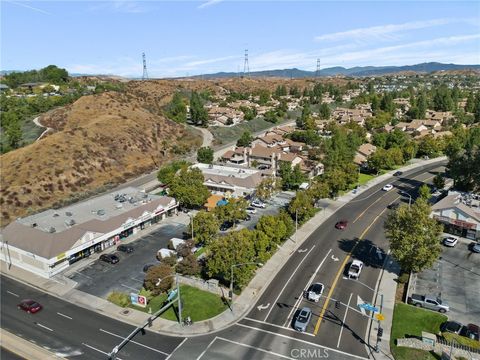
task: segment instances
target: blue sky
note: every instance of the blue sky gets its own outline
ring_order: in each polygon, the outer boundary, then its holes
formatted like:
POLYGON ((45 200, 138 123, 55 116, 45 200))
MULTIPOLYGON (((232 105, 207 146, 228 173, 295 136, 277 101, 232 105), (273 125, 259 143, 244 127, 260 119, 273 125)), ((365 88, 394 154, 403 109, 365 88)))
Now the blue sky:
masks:
POLYGON ((138 78, 142 73, 142 52, 146 52, 149 77, 183 76, 222 71, 243 70, 244 49, 249 48, 249 63, 251 71, 297 67, 306 70, 315 70, 317 57, 321 59, 321 67, 343 66, 348 67, 372 65, 406 65, 432 61, 462 64, 480 64, 480 2, 436 1, 371 1, 335 1, 233 1, 227 0, 191 1, 35 1, 0 0, 1 12, 1 49, 0 66, 2 70, 39 68, 54 64, 76 73, 113 74, 138 78))

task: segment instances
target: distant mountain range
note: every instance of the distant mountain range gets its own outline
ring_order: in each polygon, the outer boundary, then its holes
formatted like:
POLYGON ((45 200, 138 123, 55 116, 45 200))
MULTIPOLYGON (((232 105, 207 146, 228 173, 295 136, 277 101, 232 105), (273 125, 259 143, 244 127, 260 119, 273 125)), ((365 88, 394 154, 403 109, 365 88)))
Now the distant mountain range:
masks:
MULTIPOLYGON (((390 74, 409 71, 414 72, 428 73, 437 71, 458 70, 480 70, 480 65, 468 65, 446 64, 433 62, 404 66, 371 66, 347 68, 341 67, 334 67, 321 69, 319 76, 331 76, 340 75, 357 77, 366 76, 390 74)), ((312 77, 316 76, 316 71, 308 71, 292 68, 293 69, 270 70, 250 72, 250 77, 270 77, 299 78, 312 77)), ((233 72, 221 72, 217 73, 194 76, 196 78, 202 77, 206 79, 213 78, 234 77, 239 76, 239 73, 233 72)))
MULTIPOLYGON (((356 77, 392 74, 402 72, 411 72, 428 73, 437 71, 460 70, 480 70, 480 65, 469 65, 447 64, 435 62, 430 62, 413 65, 401 66, 372 66, 345 68, 340 66, 321 69, 319 76, 331 76, 340 75, 356 77)), ((270 77, 293 78, 303 78, 316 76, 316 72, 294 68, 290 69, 283 69, 259 71, 250 72, 250 77, 270 77)), ((206 79, 236 77, 243 74, 236 72, 220 72, 216 73, 192 76, 194 78, 202 78, 206 79)), ((69 75, 74 77, 83 76, 97 76, 116 77, 112 74, 108 75, 102 74, 88 74, 72 73, 69 75)), ((18 70, 0 70, 0 75, 8 74, 18 70)), ((134 79, 138 77, 130 77, 130 79, 134 79)))

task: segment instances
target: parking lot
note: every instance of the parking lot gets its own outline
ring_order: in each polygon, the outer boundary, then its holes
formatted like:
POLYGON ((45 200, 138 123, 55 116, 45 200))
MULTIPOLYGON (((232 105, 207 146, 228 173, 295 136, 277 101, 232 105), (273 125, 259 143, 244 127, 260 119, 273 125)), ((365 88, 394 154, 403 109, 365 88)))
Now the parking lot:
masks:
MULTIPOLYGON (((132 241, 127 238, 125 242, 134 247, 134 252, 129 254, 117 251, 114 252, 120 259, 119 263, 115 264, 106 263, 98 259, 91 262, 85 259, 74 265, 66 271, 65 275, 78 283, 77 289, 96 296, 105 298, 113 291, 128 292, 138 292, 143 284, 144 276, 143 267, 147 264, 158 264, 156 257, 157 251, 161 248, 167 248, 169 240, 174 237, 182 238, 190 220, 188 214, 180 213, 178 217, 169 218, 155 230, 132 241)), ((253 229, 261 215, 273 215, 278 213, 279 209, 287 204, 293 196, 291 193, 281 192, 267 202, 265 209, 257 208, 256 214, 251 214, 251 220, 238 223, 234 230, 238 230, 245 227, 253 229)), ((112 252, 107 249, 106 253, 112 252)), ((93 255, 98 258, 99 254, 93 255)))
POLYGON ((145 264, 158 264, 156 257, 157 251, 161 248, 166 248, 169 240, 173 237, 177 237, 182 238, 182 232, 185 231, 185 225, 181 223, 175 223, 171 222, 163 225, 149 234, 147 234, 130 243, 134 248, 134 252, 129 254, 116 251, 115 253, 120 259, 119 263, 112 264, 97 260, 80 270, 71 270, 67 271, 67 276, 78 283, 77 289, 96 296, 106 298, 110 292, 115 291, 128 292, 137 292, 142 288, 145 273, 142 271, 145 264))
POLYGON ((456 246, 451 248, 443 246, 441 257, 434 265, 432 269, 426 270, 413 277, 409 293, 441 295, 441 298, 449 304, 451 310, 447 314, 450 320, 458 321, 464 324, 472 323, 480 324, 480 303, 478 300, 480 297, 480 254, 472 252, 469 248, 473 241, 461 238, 456 246))

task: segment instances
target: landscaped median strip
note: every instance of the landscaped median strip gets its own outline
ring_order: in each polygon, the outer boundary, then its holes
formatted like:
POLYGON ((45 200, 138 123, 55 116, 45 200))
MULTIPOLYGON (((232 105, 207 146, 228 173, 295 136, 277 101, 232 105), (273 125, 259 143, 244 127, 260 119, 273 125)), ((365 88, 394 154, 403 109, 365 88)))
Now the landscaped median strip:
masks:
POLYGON ((336 275, 333 283, 331 287, 327 296, 316 324, 314 331, 314 335, 318 335, 317 334, 320 328, 321 322, 328 306, 331 298, 340 276, 342 273, 345 267, 357 245, 361 242, 368 231, 371 227, 378 219, 387 209, 382 210, 376 217, 362 233, 359 239, 347 255, 342 263, 339 268, 336 275))

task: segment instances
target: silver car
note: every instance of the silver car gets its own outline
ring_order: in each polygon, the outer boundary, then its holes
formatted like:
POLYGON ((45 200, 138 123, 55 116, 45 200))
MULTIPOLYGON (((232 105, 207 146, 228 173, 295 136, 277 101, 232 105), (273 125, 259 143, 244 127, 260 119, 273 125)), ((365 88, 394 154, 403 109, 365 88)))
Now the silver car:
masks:
POLYGON ((295 331, 296 330, 301 332, 305 332, 308 325, 310 321, 312 316, 312 312, 310 308, 306 307, 305 307, 300 310, 300 311, 299 315, 298 315, 294 324, 295 331))

